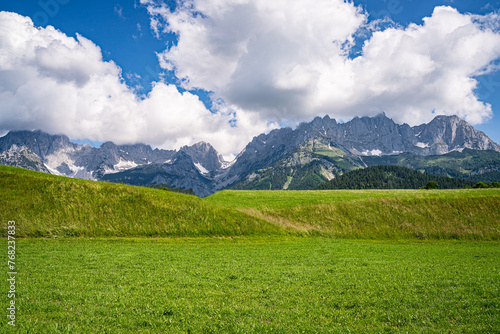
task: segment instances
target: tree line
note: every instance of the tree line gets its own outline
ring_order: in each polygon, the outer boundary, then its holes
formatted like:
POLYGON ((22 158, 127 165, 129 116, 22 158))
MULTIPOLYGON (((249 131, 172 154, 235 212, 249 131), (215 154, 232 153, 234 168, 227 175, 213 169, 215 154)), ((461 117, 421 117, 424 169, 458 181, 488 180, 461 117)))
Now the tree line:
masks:
POLYGON ((478 181, 467 180, 456 178, 432 175, 423 173, 406 167, 380 165, 352 171, 340 176, 317 187, 318 190, 335 189, 417 189, 425 187, 430 182, 437 184, 439 189, 452 189, 469 187, 473 187, 478 181))

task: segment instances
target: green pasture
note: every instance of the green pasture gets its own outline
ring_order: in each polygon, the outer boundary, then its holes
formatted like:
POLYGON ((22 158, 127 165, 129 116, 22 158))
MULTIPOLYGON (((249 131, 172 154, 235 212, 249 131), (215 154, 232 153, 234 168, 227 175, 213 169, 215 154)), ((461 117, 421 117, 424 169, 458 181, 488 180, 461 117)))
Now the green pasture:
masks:
POLYGON ((340 238, 379 239, 395 240, 402 239, 451 239, 500 240, 500 189, 456 189, 452 190, 334 190, 312 191, 221 191, 204 200, 220 208, 232 208, 273 223, 281 227, 307 235, 319 235, 340 238))
POLYGON ((4 316, 0 316, 0 333, 413 333, 500 333, 500 189, 323 191, 223 191, 203 199, 161 190, 65 178, 0 165, 0 228, 4 266, 0 287, 4 316), (15 221, 15 281, 16 327, 8 326, 7 308, 12 298, 8 298, 8 221, 15 221))
MULTIPOLYGON (((428 242, 386 242, 285 237, 238 237, 240 238, 110 239, 68 238, 64 239, 19 239, 17 246, 17 306, 16 331, 10 330, 5 317, 0 317, 1 332, 34 333, 385 333, 498 333, 500 325, 500 244, 496 242, 428 242)), ((8 291, 7 280, 1 279, 1 291, 8 291)), ((4 292, 2 309, 6 310, 7 296, 4 292)))

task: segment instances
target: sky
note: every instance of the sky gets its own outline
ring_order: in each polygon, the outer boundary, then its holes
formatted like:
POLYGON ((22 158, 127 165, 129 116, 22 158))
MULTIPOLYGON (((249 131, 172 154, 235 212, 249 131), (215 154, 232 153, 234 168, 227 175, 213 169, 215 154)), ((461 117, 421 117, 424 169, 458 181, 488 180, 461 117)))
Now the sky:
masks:
POLYGON ((272 0, 126 0, 104 1, 51 0, 15 1, 0 0, 0 135, 12 130, 40 129, 50 133, 64 134, 78 142, 100 143, 108 140, 120 144, 146 143, 158 148, 175 149, 201 141, 210 142, 227 160, 239 153, 254 136, 284 126, 291 126, 327 115, 340 121, 347 121, 357 116, 374 116, 383 112, 397 123, 406 123, 412 126, 428 122, 438 115, 457 115, 485 133, 496 142, 500 142, 500 1, 428 0, 272 0))

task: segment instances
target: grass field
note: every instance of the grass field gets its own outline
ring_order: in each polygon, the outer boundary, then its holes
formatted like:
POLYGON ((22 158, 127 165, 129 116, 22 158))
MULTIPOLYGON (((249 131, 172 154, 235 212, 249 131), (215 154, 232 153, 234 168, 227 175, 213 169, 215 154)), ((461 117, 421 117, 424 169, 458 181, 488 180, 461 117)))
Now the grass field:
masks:
MULTIPOLYGON (((0 314, 0 333, 382 333, 500 333, 500 189, 486 189, 434 191, 222 191, 204 199, 160 190, 71 179, 0 166, 0 232, 6 237, 8 221, 16 220, 16 329, 7 325, 7 317, 0 314)), ((0 253, 5 261, 4 274, 0 275, 1 307, 7 316, 8 295, 7 240, 3 237, 0 253)))
MULTIPOLYGON (((127 240, 107 239, 21 240, 18 245, 18 329, 19 333, 356 333, 390 332, 397 333, 498 333, 500 326, 500 248, 498 242, 428 242, 400 243, 346 240, 336 240, 329 238, 252 238, 232 239, 131 239, 127 240)), ((6 329, 6 318, 1 316, 0 328, 6 329)), ((7 291, 6 280, 2 280, 0 290, 7 291)))

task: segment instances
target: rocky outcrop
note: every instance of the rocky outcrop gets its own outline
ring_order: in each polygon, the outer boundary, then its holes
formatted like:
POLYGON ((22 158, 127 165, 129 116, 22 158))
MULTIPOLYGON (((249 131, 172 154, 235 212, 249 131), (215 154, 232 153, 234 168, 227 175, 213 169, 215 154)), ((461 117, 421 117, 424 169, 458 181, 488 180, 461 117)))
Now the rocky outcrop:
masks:
POLYGON ((480 150, 489 150, 500 151, 500 145, 494 142, 482 132, 477 130, 469 124, 456 116, 438 116, 429 123, 414 127, 413 130, 417 139, 417 144, 418 149, 413 152, 423 155, 427 155, 444 154, 456 150, 461 150, 465 148, 480 150))
POLYGON ((13 166, 27 169, 31 170, 44 172, 49 173, 49 171, 39 157, 35 154, 29 149, 25 146, 18 146, 14 143, 9 149, 0 153, 0 164, 13 166))
POLYGON ((184 152, 192 158, 193 162, 202 174, 206 174, 210 175, 214 177, 216 173, 220 170, 225 162, 222 156, 209 144, 204 142, 200 142, 191 146, 185 146, 180 149, 180 152, 184 152))

